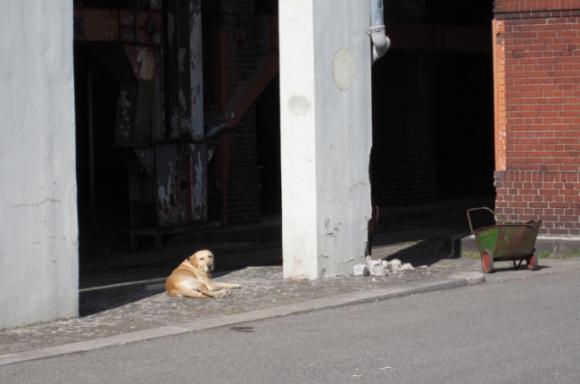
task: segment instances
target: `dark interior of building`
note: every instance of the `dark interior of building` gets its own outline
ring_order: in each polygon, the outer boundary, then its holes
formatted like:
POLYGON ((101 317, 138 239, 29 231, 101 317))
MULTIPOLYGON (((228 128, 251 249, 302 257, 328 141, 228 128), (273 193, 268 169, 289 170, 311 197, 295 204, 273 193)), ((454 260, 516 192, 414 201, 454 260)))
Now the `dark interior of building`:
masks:
POLYGON ((87 230, 99 228, 108 228, 107 234, 112 235, 117 231, 121 231, 128 226, 129 211, 126 152, 114 144, 115 114, 118 91, 118 85, 114 76, 99 61, 90 50, 80 46, 75 49, 75 86, 76 98, 77 172, 79 216, 79 223, 81 230, 81 239, 88 238, 87 230))
POLYGON ((492 17, 492 3, 488 1, 463 2, 459 1, 395 1, 385 1, 385 22, 391 33, 392 47, 388 55, 373 66, 374 147, 372 168, 375 204, 383 206, 405 206, 438 202, 451 199, 480 198, 490 200, 493 194, 493 102, 491 42, 490 21, 492 17))
MULTIPOLYGON (((279 87, 275 60, 277 49, 277 0, 228 1, 204 0, 200 3, 203 20, 203 88, 206 118, 203 138, 170 135, 169 96, 155 99, 154 92, 171 92, 171 79, 167 77, 171 63, 165 39, 165 23, 155 24, 158 16, 164 21, 176 1, 130 0, 75 0, 75 68, 78 181, 81 269, 87 272, 116 267, 126 268, 116 278, 130 280, 140 267, 145 278, 167 272, 152 255, 175 246, 185 249, 229 236, 233 242, 268 242, 279 245, 281 204, 279 87), (155 177, 159 170, 159 149, 160 145, 177 145, 177 153, 187 148, 186 162, 173 165, 186 175, 175 182, 187 208, 191 210, 191 169, 186 166, 200 153, 207 168, 204 212, 164 225, 158 218, 158 186, 155 177), (118 36, 106 31, 90 35, 89 23, 100 15, 82 10, 129 10, 138 22, 138 11, 149 12, 142 23, 127 21, 120 12, 118 36), (159 56, 155 79, 133 78, 131 73, 129 46, 142 46, 159 56), (134 125, 147 128, 131 131, 130 141, 121 140, 123 91, 134 90, 134 125), (220 120, 236 95, 243 95, 234 107, 244 111, 240 120, 232 124, 220 120), (266 235, 258 234, 263 222, 271 224, 266 235), (230 229, 240 227, 253 230, 252 235, 230 229), (123 28, 134 29, 133 41, 123 28), (146 254, 153 259, 147 261, 134 255, 146 254), (142 260, 132 264, 121 260, 142 260), (146 37, 138 38, 142 28, 146 37)), ((488 205, 493 203, 493 117, 491 36, 492 2, 488 0, 466 1, 456 0, 385 0, 385 21, 392 44, 390 52, 373 66, 373 152, 370 166, 374 205, 382 206, 382 225, 394 231, 411 208, 434 223, 448 216, 463 217, 467 205, 488 205), (440 205, 452 207, 433 216, 431 207, 440 205)), ((179 251, 161 261, 171 263, 183 256, 179 251)), ((88 276, 80 286, 91 284, 88 276)), ((279 256, 267 262, 280 263, 279 256)))
POLYGON ((262 94, 258 97, 256 105, 256 121, 257 137, 258 165, 260 169, 261 179, 260 191, 261 209, 262 215, 273 216, 281 214, 281 189, 280 158, 280 130, 279 89, 278 78, 275 78, 266 88, 262 94))

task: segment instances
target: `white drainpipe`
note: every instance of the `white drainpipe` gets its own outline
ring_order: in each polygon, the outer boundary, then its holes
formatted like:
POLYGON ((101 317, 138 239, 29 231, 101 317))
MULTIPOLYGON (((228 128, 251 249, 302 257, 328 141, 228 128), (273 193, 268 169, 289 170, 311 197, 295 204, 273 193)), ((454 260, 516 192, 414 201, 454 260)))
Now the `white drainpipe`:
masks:
POLYGON ((383 0, 370 0, 371 8, 371 24, 369 31, 373 45, 373 63, 381 57, 384 56, 389 49, 391 42, 385 32, 384 17, 384 9, 383 0))

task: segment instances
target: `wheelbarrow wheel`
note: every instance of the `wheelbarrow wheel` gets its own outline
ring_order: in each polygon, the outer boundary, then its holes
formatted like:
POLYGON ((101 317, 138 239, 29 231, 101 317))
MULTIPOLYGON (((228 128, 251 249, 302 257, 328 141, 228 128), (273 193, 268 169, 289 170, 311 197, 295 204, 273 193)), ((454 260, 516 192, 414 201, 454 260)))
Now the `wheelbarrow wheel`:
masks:
POLYGON ((481 253, 481 263, 482 269, 484 273, 492 273, 494 268, 493 267, 493 258, 490 253, 490 252, 486 250, 481 253))
POLYGON ((527 269, 530 270, 536 270, 538 267, 538 258, 536 252, 534 252, 527 260, 527 269))

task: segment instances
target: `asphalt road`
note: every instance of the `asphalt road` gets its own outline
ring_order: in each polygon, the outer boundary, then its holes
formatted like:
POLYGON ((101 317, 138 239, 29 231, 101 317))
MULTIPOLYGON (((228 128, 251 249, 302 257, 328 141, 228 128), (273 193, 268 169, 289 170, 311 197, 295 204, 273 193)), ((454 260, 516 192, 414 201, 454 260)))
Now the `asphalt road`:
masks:
POLYGON ((411 383, 448 384, 539 383, 580 384, 580 271, 576 271, 498 282, 494 279, 482 285, 423 294, 373 303, 286 317, 124 346, 0 367, 0 383, 212 383, 411 383))

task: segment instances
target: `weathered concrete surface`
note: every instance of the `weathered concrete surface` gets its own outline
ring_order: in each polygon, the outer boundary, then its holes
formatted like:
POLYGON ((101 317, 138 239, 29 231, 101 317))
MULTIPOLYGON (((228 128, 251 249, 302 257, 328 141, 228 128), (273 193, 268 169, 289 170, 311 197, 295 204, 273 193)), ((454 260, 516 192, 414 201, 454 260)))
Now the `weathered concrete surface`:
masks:
POLYGON ((369 170, 369 158, 372 140, 371 85, 371 57, 368 30, 370 22, 369 2, 353 2, 349 0, 293 0, 280 2, 279 11, 280 39, 280 86, 281 120, 282 185, 284 276, 292 278, 314 278, 351 274, 352 266, 364 260, 367 237, 367 223, 371 213, 369 170))
MULTIPOLYGON (((243 289, 234 291, 230 297, 214 300, 171 299, 164 292, 162 279, 153 280, 149 283, 105 289, 100 292, 91 291, 86 293, 94 300, 117 302, 119 296, 124 296, 126 304, 81 318, 57 321, 0 331, 0 362, 9 359, 9 354, 36 350, 109 337, 118 337, 122 340, 124 334, 170 327, 177 327, 182 330, 213 327, 224 323, 240 322, 247 318, 248 313, 265 318, 335 306, 420 292, 425 290, 450 288, 469 284, 465 276, 452 276, 455 272, 466 271, 465 265, 450 265, 443 268, 431 267, 384 277, 344 277, 314 280, 289 281, 282 279, 282 267, 251 267, 221 276, 218 280, 242 283, 243 289)), ((159 332, 163 335, 165 331, 153 331, 153 336, 159 332)), ((138 334, 142 340, 146 334, 138 334)))
MULTIPOLYGON (((398 232, 392 231, 377 233, 373 258, 398 258, 415 266, 428 265, 415 271, 383 277, 344 277, 308 281, 283 280, 281 266, 244 268, 217 278, 221 280, 242 283, 242 289, 221 300, 177 300, 166 297, 162 290, 163 278, 186 256, 192 252, 192 243, 201 248, 201 240, 208 241, 213 237, 206 233, 200 238, 187 236, 175 244, 170 243, 161 251, 103 254, 99 254, 100 269, 95 265, 86 265, 82 277, 81 307, 87 316, 77 319, 57 321, 0 331, 0 364, 97 348, 265 318, 390 297, 458 285, 476 284, 481 282, 479 259, 473 255, 460 257, 451 240, 465 228, 464 222, 460 227, 445 228, 441 225, 430 229, 426 227, 398 232)), ((241 265, 281 264, 281 251, 278 243, 250 244, 235 242, 228 244, 223 237, 215 237, 215 245, 205 244, 217 254, 217 266, 223 270, 237 268, 241 265)), ((580 269, 580 257, 561 259, 541 259, 539 271, 513 270, 510 262, 497 263, 498 272, 485 276, 486 281, 495 282, 523 279, 580 269)), ((237 240, 263 237, 227 234, 237 240)))
POLYGON ((0 17, 0 122, 2 136, 0 142, 0 246, 0 328, 74 316, 78 314, 78 275, 74 100, 73 79, 73 2, 69 0, 41 1, 6 0, 2 2, 0 17))
POLYGON ((146 384, 200 382, 219 384, 331 383, 464 384, 514 383, 537 384, 578 384, 580 376, 578 360, 580 317, 580 305, 577 294, 580 289, 580 270, 502 283, 489 283, 455 290, 416 295, 399 299, 320 311, 266 321, 252 321, 242 324, 154 340, 79 354, 1 367, 0 372, 5 382, 23 384, 102 383, 135 383, 146 384), (198 378, 198 372, 204 372, 203 381, 198 378), (206 353, 196 353, 201 345, 206 353))
MULTIPOLYGON (((5 364, 144 340, 176 334, 326 308, 377 300, 434 290, 482 283, 479 260, 475 258, 446 258, 447 250, 427 241, 427 249, 441 249, 438 259, 426 267, 404 273, 379 277, 344 277, 315 280, 283 280, 281 267, 250 267, 218 277, 219 280, 241 283, 244 287, 226 298, 217 300, 200 300, 172 299, 163 294, 163 278, 150 279, 132 284, 111 284, 102 288, 96 287, 85 289, 81 297, 82 301, 91 303, 94 308, 91 315, 82 318, 58 321, 0 331, 0 364, 5 364)), ((487 281, 498 282, 516 279, 526 279, 580 268, 580 258, 565 259, 540 259, 540 271, 513 270, 510 263, 498 264, 498 272, 484 277, 487 281)), ((400 252, 400 246, 380 246, 374 249, 375 257, 395 255, 404 258, 415 252, 424 253, 426 248, 413 248, 400 252)), ((115 275, 102 281, 109 283, 115 280, 115 275)), ((424 260, 432 260, 432 254, 424 254, 424 260)), ((123 272, 127 278, 128 270, 124 269, 112 275, 123 272)), ((106 272, 96 272, 103 278, 106 272)))

